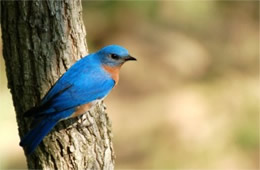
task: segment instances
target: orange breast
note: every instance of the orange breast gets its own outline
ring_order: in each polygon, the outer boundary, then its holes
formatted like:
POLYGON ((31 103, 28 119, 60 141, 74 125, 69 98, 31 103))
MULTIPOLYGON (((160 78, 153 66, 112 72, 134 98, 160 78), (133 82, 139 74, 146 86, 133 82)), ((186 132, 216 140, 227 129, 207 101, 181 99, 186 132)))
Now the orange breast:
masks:
POLYGON ((115 81, 115 84, 116 86, 119 80, 119 73, 121 66, 122 65, 114 67, 113 67, 105 65, 103 65, 103 68, 110 74, 111 78, 115 81))
POLYGON ((88 103, 83 105, 82 105, 76 108, 76 111, 70 116, 72 117, 76 117, 80 115, 85 113, 86 112, 91 108, 93 104, 92 103, 88 103))

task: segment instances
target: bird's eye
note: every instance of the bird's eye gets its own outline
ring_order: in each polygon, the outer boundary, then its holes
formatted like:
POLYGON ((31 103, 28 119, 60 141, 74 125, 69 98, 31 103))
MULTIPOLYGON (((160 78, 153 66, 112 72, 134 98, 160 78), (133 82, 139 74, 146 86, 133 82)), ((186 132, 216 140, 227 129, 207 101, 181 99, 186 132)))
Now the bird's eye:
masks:
POLYGON ((111 54, 110 57, 115 60, 118 60, 119 58, 119 56, 115 54, 111 54))

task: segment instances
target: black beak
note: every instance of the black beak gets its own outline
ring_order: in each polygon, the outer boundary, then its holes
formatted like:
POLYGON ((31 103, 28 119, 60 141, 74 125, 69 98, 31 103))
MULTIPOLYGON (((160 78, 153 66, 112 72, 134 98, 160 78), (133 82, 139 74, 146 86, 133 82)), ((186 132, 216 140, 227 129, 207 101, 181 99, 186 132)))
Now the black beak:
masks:
POLYGON ((126 61, 127 61, 131 60, 136 61, 137 59, 129 55, 128 56, 125 60, 126 61))

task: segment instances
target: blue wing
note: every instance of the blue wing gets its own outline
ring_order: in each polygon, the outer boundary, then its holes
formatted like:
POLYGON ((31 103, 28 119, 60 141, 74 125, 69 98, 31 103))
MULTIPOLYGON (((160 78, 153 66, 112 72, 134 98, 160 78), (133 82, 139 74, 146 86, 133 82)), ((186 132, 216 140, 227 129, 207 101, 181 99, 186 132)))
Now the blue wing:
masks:
POLYGON ((27 133, 22 139, 20 143, 28 154, 32 153, 42 140, 56 124, 60 120, 64 118, 68 117, 75 111, 76 107, 104 97, 111 91, 115 84, 114 80, 104 71, 102 67, 98 61, 94 60, 94 54, 80 60, 71 67, 56 83, 49 91, 42 101, 39 106, 32 109, 25 113, 25 116, 33 116, 34 118, 33 125, 34 123, 34 128, 27 133))
POLYGON ((102 69, 100 65, 92 61, 87 61, 86 62, 87 58, 91 59, 91 57, 87 57, 82 59, 72 66, 57 82, 44 98, 39 106, 33 109, 26 113, 27 116, 33 115, 35 117, 39 117, 49 115, 53 115, 59 119, 67 117, 74 112, 73 108, 77 108, 76 107, 104 97, 111 91, 115 84, 114 80, 102 69), (66 110, 71 110, 71 113, 63 112, 66 110), (57 113, 66 113, 66 115, 60 115, 57 113))

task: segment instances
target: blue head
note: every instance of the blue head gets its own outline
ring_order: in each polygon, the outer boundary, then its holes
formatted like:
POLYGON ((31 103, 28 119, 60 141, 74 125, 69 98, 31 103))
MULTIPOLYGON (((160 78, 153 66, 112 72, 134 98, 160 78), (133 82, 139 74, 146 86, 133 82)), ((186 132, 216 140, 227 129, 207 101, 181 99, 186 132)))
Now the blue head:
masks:
POLYGON ((103 48, 96 53, 99 56, 102 63, 103 64, 113 67, 120 66, 127 61, 132 60, 136 60, 135 58, 129 55, 128 50, 118 45, 110 45, 103 48))

